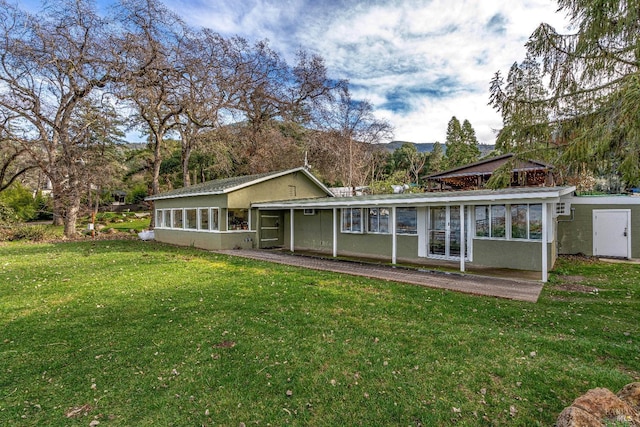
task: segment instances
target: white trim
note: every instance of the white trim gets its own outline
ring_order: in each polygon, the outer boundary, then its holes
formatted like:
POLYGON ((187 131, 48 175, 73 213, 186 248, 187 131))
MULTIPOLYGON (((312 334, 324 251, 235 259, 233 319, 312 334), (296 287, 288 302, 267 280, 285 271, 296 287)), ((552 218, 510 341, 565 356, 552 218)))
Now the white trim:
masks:
POLYGON ((396 208, 394 205, 391 209, 389 221, 390 219, 391 223, 392 247, 392 264, 397 264, 397 244, 396 221, 396 208))
POLYGON ((337 257, 337 245, 339 221, 338 220, 338 211, 337 207, 332 209, 333 215, 333 240, 332 244, 333 248, 333 257, 337 257))
POLYGON ((623 195, 619 196, 574 196, 567 199, 567 202, 578 205, 640 205, 640 196, 628 196, 623 195))
POLYGON ((465 273, 465 251, 466 247, 465 242, 466 244, 465 233, 465 205, 461 203, 460 208, 460 220, 459 218, 460 224, 460 271, 465 273))
POLYGON ((502 204, 511 201, 520 201, 527 200, 527 203, 557 202, 563 196, 575 191, 575 187, 547 187, 546 190, 540 189, 536 191, 510 192, 502 192, 498 190, 490 192, 480 189, 477 193, 469 192, 463 192, 466 194, 458 194, 454 192, 432 193, 420 193, 423 195, 400 195, 400 197, 389 195, 387 197, 373 198, 365 196, 361 197, 339 198, 326 198, 272 202, 263 202, 253 203, 251 207, 263 209, 288 209, 292 207, 301 208, 361 207, 363 208, 371 206, 380 207, 399 206, 419 206, 467 204, 502 204))
POLYGON ((547 233, 548 225, 548 204, 543 202, 542 207, 542 240, 541 244, 542 248, 542 257, 541 262, 542 266, 541 269, 542 271, 541 282, 546 283, 548 279, 548 247, 547 249, 548 241, 548 237, 547 233))
POLYGON ((294 210, 292 207, 290 210, 290 251, 294 253, 295 248, 294 243, 294 210))

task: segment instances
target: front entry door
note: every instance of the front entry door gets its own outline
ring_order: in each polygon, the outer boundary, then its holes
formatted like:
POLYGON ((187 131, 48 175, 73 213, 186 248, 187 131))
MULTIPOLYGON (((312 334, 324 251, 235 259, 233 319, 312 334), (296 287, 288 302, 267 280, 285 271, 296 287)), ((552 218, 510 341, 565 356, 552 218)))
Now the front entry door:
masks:
POLYGON ((284 245, 283 216, 282 212, 274 211, 261 211, 260 216, 260 228, 259 232, 260 248, 280 247, 284 245))
POLYGON ((429 232, 428 255, 436 257, 456 258, 460 258, 461 238, 461 225, 460 208, 456 206, 438 206, 430 208, 429 217, 429 232))
POLYGON ((606 210, 593 210, 593 256, 606 256, 613 257, 630 258, 630 230, 630 222, 631 214, 630 210, 618 209, 610 209, 606 210))

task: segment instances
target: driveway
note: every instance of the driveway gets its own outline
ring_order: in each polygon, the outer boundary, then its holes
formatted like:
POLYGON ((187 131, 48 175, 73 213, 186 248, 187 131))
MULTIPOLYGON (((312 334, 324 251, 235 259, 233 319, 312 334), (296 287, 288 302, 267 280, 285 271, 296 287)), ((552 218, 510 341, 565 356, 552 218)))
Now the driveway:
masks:
POLYGON ((222 254, 247 258, 306 268, 333 272, 423 286, 431 288, 443 289, 476 295, 489 296, 536 303, 543 286, 541 282, 465 274, 444 272, 392 266, 331 259, 291 254, 278 251, 260 250, 238 250, 215 251, 222 254))

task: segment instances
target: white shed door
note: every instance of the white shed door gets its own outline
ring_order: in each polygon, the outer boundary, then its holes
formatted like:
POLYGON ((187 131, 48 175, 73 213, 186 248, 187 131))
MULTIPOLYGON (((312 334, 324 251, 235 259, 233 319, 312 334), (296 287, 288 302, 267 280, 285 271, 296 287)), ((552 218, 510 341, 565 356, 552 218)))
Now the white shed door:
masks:
POLYGON ((594 256, 604 256, 630 258, 630 244, 631 240, 630 235, 630 222, 631 214, 630 210, 622 210, 613 209, 609 210, 593 210, 593 252, 594 256))

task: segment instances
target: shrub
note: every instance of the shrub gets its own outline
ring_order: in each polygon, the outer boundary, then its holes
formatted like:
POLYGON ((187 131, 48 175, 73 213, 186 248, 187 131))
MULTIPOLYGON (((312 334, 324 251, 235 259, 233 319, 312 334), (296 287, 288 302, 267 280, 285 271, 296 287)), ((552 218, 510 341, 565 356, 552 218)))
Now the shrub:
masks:
POLYGON ((52 236, 52 232, 50 228, 44 225, 22 225, 11 228, 5 237, 5 239, 11 241, 24 240, 36 242, 41 242, 52 236))
POLYGON ((6 205, 4 202, 0 201, 0 226, 7 226, 16 223, 18 218, 14 209, 6 205))

